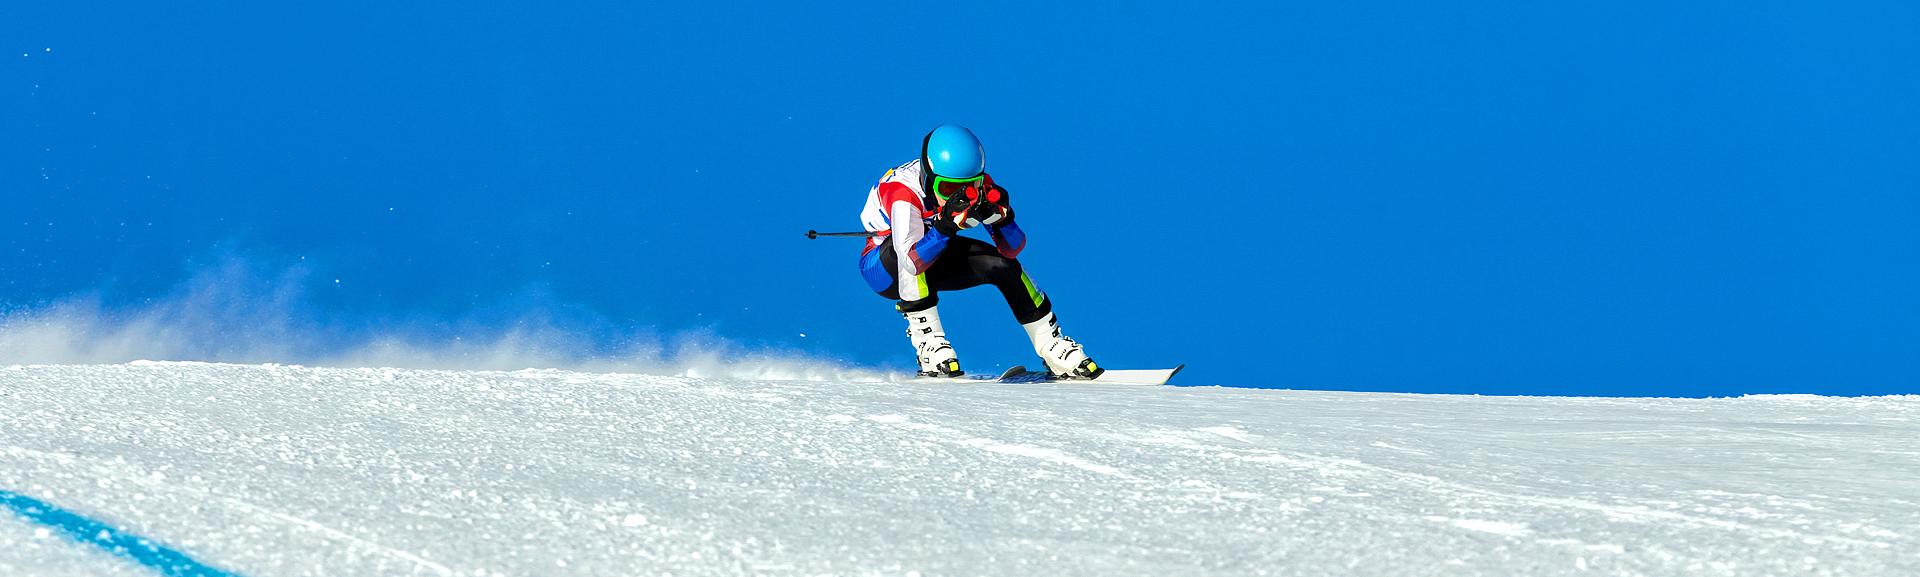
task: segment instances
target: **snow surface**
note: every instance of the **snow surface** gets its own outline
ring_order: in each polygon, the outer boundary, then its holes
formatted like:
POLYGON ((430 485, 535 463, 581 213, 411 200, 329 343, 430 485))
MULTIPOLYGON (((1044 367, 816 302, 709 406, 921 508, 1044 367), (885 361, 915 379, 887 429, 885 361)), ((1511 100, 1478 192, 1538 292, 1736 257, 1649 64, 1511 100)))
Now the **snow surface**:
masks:
MULTIPOLYGON (((1916 575, 1920 569, 1920 397, 1843 398, 1770 396, 1707 400, 1483 397, 1051 384, 783 381, 549 371, 477 372, 140 362, 126 365, 0 367, 0 485, 152 538, 240 575, 1330 575, 1916 575)), ((130 575, 139 568, 0 511, 0 573, 130 575)))
POLYGON ((95 549, 73 541, 46 527, 38 527, 22 519, 0 512, 0 575, 47 577, 100 577, 143 576, 151 574, 134 563, 111 557, 104 557, 95 549))

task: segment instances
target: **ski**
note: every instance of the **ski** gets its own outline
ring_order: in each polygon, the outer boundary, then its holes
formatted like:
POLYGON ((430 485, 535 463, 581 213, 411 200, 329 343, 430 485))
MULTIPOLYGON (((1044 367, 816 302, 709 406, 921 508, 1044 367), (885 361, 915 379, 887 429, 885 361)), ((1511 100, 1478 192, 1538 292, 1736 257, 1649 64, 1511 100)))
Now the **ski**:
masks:
POLYGON ((1171 378, 1185 368, 1183 364, 1170 369, 1108 369, 1095 379, 1080 379, 1060 378, 1046 372, 1021 371, 1021 373, 1005 375, 998 379, 1002 382, 1029 383, 1055 382, 1101 384, 1156 386, 1168 384, 1171 378))
POLYGON ((913 380, 933 382, 946 381, 1011 382, 1010 379, 1025 375, 1030 374, 1024 366, 1016 365, 1009 368, 997 376, 982 374, 968 374, 958 377, 943 377, 915 376, 913 380))
POLYGON ((917 376, 912 380, 928 382, 955 382, 962 381, 1016 383, 1046 383, 1051 382, 1150 386, 1167 385, 1170 379, 1184 368, 1184 364, 1169 369, 1107 369, 1099 377, 1092 379, 1061 378, 1044 371, 1030 371, 1023 366, 1015 365, 997 376, 985 374, 969 374, 958 377, 939 377, 917 376))

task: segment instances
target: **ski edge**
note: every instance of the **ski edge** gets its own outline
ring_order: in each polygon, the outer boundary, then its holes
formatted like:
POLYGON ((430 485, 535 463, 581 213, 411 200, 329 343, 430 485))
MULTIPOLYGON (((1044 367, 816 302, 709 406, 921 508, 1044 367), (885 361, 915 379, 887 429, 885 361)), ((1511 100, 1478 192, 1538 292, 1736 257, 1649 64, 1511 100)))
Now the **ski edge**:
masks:
POLYGON ((1084 379, 1058 378, 1049 373, 1032 371, 1002 378, 1002 382, 1029 383, 1049 383, 1094 384, 1118 386, 1167 386, 1172 378, 1184 370, 1185 364, 1181 364, 1171 369, 1109 369, 1102 378, 1084 379), (1108 374, 1121 378, 1110 380, 1105 378, 1108 374), (1141 373, 1150 373, 1154 376, 1146 376, 1141 373), (1158 374, 1164 372, 1164 377, 1158 374))
POLYGON ((1109 369, 1108 373, 1117 376, 1131 376, 1137 373, 1154 373, 1165 371, 1164 377, 1160 377, 1156 380, 1140 379, 1105 380, 1106 374, 1089 380, 1065 379, 1061 382, 1085 382, 1095 384, 1124 385, 1135 386, 1166 386, 1187 366, 1183 363, 1171 369, 1109 369))
POLYGON ((1182 363, 1171 369, 1109 369, 1106 374, 1122 378, 1110 380, 1104 378, 1084 379, 1071 379, 1059 378, 1043 371, 1032 371, 1021 365, 1012 365, 997 376, 982 374, 970 374, 959 377, 935 377, 915 376, 910 380, 918 382, 1034 383, 1077 383, 1122 386, 1168 386, 1172 379, 1183 371, 1186 365, 1182 363), (1156 374, 1152 377, 1144 377, 1141 373, 1156 374), (1164 376, 1156 375, 1164 370, 1164 376))
POLYGON ((1028 370, 1022 365, 1012 365, 997 376, 991 376, 987 374, 968 374, 957 377, 934 377, 914 375, 907 379, 912 382, 927 382, 931 383, 944 382, 1007 382, 1011 379, 1030 374, 1028 370))

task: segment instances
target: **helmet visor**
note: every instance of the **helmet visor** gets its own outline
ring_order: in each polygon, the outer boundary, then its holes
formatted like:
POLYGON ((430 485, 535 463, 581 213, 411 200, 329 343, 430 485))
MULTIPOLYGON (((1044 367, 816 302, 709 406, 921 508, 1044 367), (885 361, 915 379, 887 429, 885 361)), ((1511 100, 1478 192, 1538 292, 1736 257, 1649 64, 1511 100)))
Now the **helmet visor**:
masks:
POLYGON ((961 194, 969 187, 982 188, 985 177, 985 173, 973 177, 960 179, 938 176, 934 176, 932 186, 934 194, 939 201, 944 202, 950 197, 961 194))

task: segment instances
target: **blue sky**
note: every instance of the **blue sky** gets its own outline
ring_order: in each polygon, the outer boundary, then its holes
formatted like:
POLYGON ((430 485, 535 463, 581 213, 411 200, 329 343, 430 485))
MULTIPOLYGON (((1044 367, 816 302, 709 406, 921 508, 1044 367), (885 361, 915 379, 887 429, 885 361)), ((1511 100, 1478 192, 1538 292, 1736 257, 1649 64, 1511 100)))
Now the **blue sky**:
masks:
MULTIPOLYGON (((942 122, 968 125, 986 141, 989 170, 1009 188, 1032 244, 1022 259, 1074 335, 1108 367, 1190 366, 1184 384, 1498 394, 1717 395, 1769 392, 1920 393, 1920 226, 1920 89, 1918 11, 1907 3, 1701 3, 1244 5, 1011 3, 680 6, 472 2, 457 8, 381 4, 144 6, 61 1, 0 7, 0 197, 0 305, 17 314, 83 296, 110 317, 160 305, 197 279, 220 278, 225 303, 192 322, 220 324, 222 309, 268 310, 318 349, 394 332, 432 341, 489 334, 538 317, 582 337, 589 355, 642 335, 701 333, 744 346, 906 371, 912 363, 901 320, 857 276, 857 241, 802 239, 805 229, 854 229, 866 189, 889 167, 914 157, 923 131, 942 122)), ((942 311, 963 363, 977 370, 1034 359, 999 297, 986 290, 943 297, 942 311)), ((214 358, 247 345, 212 334, 194 356, 214 358)))

